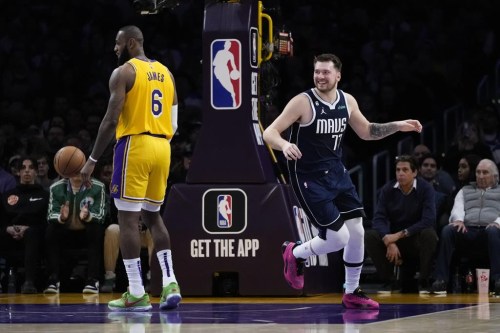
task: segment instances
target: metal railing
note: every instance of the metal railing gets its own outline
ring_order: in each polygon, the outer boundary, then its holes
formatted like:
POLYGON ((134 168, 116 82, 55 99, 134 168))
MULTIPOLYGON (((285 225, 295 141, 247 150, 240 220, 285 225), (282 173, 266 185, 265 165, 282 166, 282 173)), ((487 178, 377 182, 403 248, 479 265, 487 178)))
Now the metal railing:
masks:
POLYGON ((445 149, 451 145, 451 143, 454 139, 455 134, 457 129, 464 120, 464 107, 461 105, 457 105, 447 109, 443 111, 443 117, 443 149, 445 149))
POLYGON ((361 165, 358 164, 350 169, 349 168, 349 173, 351 177, 353 180, 354 185, 356 186, 359 197, 362 203, 364 199, 364 185, 363 187, 364 181, 364 171, 361 165))
POLYGON ((377 193, 378 189, 390 180, 390 171, 391 169, 390 154, 388 150, 384 150, 376 154, 372 157, 372 191, 373 209, 372 214, 374 214, 377 200, 377 193))
POLYGON ((424 124, 422 130, 420 134, 420 143, 425 145, 431 149, 431 151, 436 152, 438 151, 437 142, 438 144, 437 137, 437 127, 435 121, 431 121, 424 124))
POLYGON ((397 155, 410 154, 411 154, 414 148, 413 136, 407 136, 406 137, 398 141, 397 146, 397 155))
POLYGON ((485 105, 485 104, 489 103, 491 95, 489 75, 484 75, 481 79, 476 89, 476 103, 479 105, 485 105))

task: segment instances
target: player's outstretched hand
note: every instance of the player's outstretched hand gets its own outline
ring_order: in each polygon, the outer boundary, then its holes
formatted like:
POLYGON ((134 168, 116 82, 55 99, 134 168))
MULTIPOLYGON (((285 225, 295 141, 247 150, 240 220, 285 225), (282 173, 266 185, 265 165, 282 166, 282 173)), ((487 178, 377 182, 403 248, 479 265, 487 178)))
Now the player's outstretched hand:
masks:
POLYGON ((403 132, 415 131, 420 133, 422 131, 422 127, 421 123, 417 120, 409 119, 401 121, 398 122, 398 124, 399 130, 403 132))

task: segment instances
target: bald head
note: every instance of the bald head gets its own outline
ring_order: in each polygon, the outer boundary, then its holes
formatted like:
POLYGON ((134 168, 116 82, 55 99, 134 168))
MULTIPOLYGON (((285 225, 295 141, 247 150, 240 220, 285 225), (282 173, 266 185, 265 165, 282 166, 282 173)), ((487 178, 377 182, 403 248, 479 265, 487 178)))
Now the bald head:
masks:
POLYGON ((126 26, 122 27, 119 31, 123 32, 123 37, 126 39, 135 39, 142 47, 144 40, 143 34, 142 32, 137 26, 129 25, 130 26, 126 26))
POLYGON ((118 57, 118 65, 121 66, 131 58, 144 56, 143 42, 144 42, 142 31, 136 26, 131 25, 122 27, 118 32, 116 37, 114 50, 118 57))
POLYGON ((498 183, 499 177, 499 173, 497 165, 493 161, 489 159, 484 159, 479 162, 476 168, 476 175, 477 187, 483 189, 496 186, 498 183))

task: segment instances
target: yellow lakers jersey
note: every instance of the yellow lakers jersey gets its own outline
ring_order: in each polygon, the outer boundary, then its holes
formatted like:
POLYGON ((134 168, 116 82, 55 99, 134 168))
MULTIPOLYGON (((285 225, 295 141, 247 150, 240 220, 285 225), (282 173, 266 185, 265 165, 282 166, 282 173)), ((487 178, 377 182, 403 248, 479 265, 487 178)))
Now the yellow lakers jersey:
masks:
POLYGON ((168 70, 165 66, 158 62, 152 60, 146 61, 134 58, 127 62, 134 67, 136 74, 135 82, 133 86, 126 95, 124 107, 119 117, 116 133, 116 139, 129 135, 134 135, 146 132, 158 135, 165 135, 170 140, 174 134, 171 119, 171 111, 174 95, 174 85, 168 70))

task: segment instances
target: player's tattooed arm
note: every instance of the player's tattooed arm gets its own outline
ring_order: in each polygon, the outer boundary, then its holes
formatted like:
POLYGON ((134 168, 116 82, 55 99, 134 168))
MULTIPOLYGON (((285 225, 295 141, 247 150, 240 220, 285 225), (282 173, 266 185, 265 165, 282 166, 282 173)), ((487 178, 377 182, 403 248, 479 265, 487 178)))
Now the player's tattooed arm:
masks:
POLYGON ((370 123, 370 135, 371 139, 375 139, 375 140, 384 138, 388 136, 397 132, 398 131, 398 127, 396 123, 397 122, 390 122, 388 123, 370 123))

